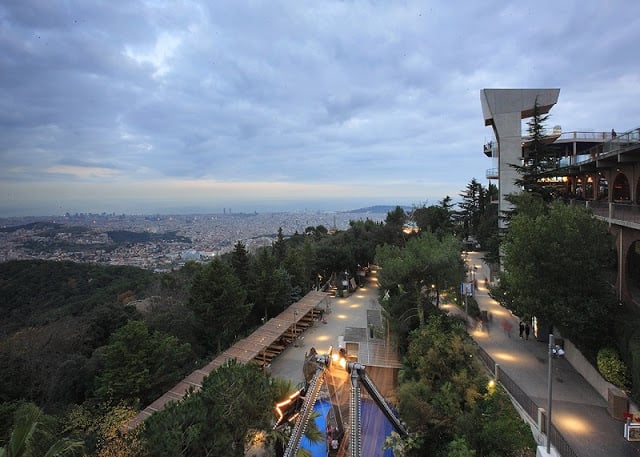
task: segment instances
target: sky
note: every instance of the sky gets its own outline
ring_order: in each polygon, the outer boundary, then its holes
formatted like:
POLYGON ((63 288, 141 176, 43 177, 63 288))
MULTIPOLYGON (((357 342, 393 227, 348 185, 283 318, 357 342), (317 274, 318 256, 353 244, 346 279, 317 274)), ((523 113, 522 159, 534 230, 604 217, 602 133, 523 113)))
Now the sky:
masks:
POLYGON ((240 211, 339 211, 375 205, 433 205, 449 195, 455 202, 473 177, 486 187, 486 170, 496 165, 482 153, 483 144, 494 138, 490 127, 485 127, 479 98, 483 88, 561 88, 558 103, 551 111, 547 126, 561 125, 564 131, 624 131, 640 127, 639 105, 640 95, 640 4, 637 0, 487 1, 327 1, 273 0, 266 1, 4 0, 0 10, 0 217, 92 212, 137 214, 240 211))

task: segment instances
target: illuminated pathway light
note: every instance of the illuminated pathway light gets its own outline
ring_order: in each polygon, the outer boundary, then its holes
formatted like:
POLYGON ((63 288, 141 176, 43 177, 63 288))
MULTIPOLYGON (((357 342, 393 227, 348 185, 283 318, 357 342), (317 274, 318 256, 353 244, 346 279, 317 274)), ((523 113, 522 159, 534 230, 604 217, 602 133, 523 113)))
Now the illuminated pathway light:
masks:
POLYGON ((562 424, 562 427, 565 428, 574 433, 584 435, 586 436, 594 432, 590 425, 582 418, 576 415, 556 412, 554 414, 554 421, 557 423, 562 424))
POLYGON ((513 355, 509 353, 503 352, 496 352, 494 355, 495 358, 503 361, 514 362, 518 362, 519 360, 518 358, 513 355))

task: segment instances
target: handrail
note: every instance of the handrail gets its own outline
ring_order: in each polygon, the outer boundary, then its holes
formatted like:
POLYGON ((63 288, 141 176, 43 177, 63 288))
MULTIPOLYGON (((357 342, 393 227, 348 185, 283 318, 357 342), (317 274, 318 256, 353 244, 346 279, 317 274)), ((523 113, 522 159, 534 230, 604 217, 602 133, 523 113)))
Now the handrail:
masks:
MULTIPOLYGON (((539 407, 536 404, 504 371, 498 368, 499 372, 497 380, 509 394, 522 408, 534 423, 537 423, 537 412, 539 407)), ((576 453, 568 443, 560 431, 552 424, 551 425, 549 433, 550 441, 563 457, 578 457, 576 453)), ((487 352, 478 345, 476 347, 479 357, 490 370, 495 374, 496 363, 487 352)))
MULTIPOLYGON (((585 200, 584 203, 585 207, 591 209, 595 216, 605 219, 609 222, 620 221, 635 224, 640 224, 640 205, 631 203, 620 203, 600 201, 590 200, 585 200)), ((580 200, 572 200, 573 204, 577 204, 580 200)))
POLYGON ((580 161, 576 161, 575 165, 582 165, 608 157, 612 155, 625 152, 636 148, 640 146, 640 127, 639 127, 620 134, 610 135, 608 140, 592 147, 580 154, 589 158, 580 161))

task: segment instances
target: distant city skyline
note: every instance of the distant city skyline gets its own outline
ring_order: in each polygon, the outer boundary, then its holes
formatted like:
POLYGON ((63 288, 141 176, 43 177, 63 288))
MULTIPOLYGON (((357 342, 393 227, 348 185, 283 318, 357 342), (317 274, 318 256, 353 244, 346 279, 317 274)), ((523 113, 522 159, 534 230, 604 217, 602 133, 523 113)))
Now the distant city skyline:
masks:
POLYGON ((330 0, 316 4, 287 0, 268 2, 143 1, 107 2, 25 0, 0 4, 0 217, 88 212, 167 213, 184 210, 210 213, 229 206, 239 211, 338 210, 378 204, 431 205, 450 195, 454 200, 473 177, 486 186, 486 170, 495 166, 482 152, 482 146, 493 137, 492 129, 483 125, 479 91, 484 88, 561 88, 560 96, 547 125, 561 125, 564 131, 625 131, 639 126, 636 101, 640 96, 640 61, 634 58, 640 37, 640 2, 629 0, 540 1, 530 5, 504 1, 427 3, 423 1, 387 2, 330 0))
POLYGON ((379 201, 369 201, 354 198, 350 200, 304 201, 273 202, 257 201, 253 203, 249 202, 241 202, 235 205, 219 206, 213 204, 191 205, 178 205, 163 204, 163 202, 139 204, 138 205, 127 202, 120 204, 97 204, 88 201, 86 205, 75 205, 73 210, 66 210, 61 206, 53 212, 47 204, 40 206, 36 204, 22 210, 6 211, 0 215, 0 219, 7 218, 62 216, 66 214, 92 214, 159 215, 220 214, 263 213, 273 213, 288 212, 292 213, 335 212, 351 212, 370 207, 381 206, 410 208, 414 207, 436 205, 440 202, 393 202, 390 198, 379 201))

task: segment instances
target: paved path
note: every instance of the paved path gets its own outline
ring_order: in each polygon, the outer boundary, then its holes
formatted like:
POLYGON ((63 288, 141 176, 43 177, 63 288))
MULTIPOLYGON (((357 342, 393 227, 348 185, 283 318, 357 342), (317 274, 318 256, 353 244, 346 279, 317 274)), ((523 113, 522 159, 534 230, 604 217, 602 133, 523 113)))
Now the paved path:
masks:
MULTIPOLYGON (((553 359, 553 392, 552 419, 553 423, 579 457, 640 457, 640 444, 626 441, 623 436, 624 422, 612 419, 607 410, 607 403, 564 358, 553 359)), ((538 406, 546 409, 548 384, 548 341, 538 343, 532 335, 528 341, 518 337, 518 329, 519 319, 488 296, 484 283, 484 278, 489 276, 488 268, 481 259, 482 253, 470 252, 468 258, 468 263, 479 267, 477 271, 478 285, 475 298, 481 309, 492 313, 493 321, 489 332, 477 329, 470 332, 479 345, 497 362, 506 373, 538 406), (511 338, 506 335, 500 324, 503 319, 513 325, 511 338)))
POLYGON ((331 311, 325 314, 326 324, 318 321, 303 333, 302 344, 298 347, 290 346, 277 357, 271 364, 272 375, 291 380, 295 385, 303 381, 303 374, 302 370, 305 354, 311 347, 315 347, 319 354, 326 353, 330 346, 337 347, 339 336, 344 336, 346 327, 367 328, 367 309, 380 309, 377 299, 378 295, 377 278, 373 273, 368 279, 366 287, 361 288, 346 298, 329 297, 331 311))

